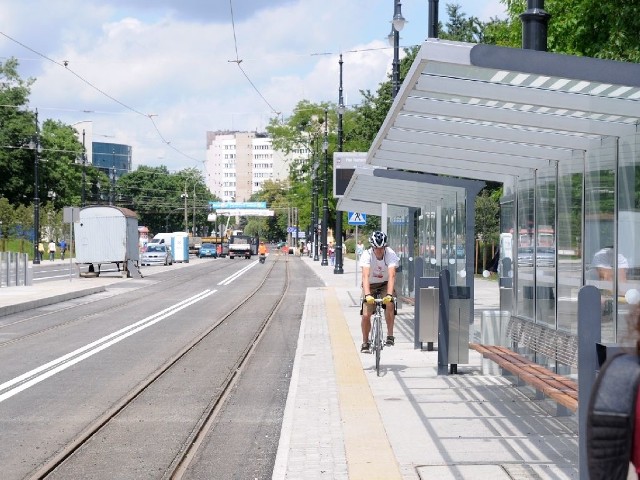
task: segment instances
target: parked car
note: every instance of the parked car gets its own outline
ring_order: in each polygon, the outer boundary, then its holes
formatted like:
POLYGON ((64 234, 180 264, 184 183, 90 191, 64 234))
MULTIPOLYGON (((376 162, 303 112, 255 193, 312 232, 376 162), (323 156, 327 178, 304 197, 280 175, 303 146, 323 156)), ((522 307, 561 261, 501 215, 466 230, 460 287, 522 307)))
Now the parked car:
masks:
POLYGON ((518 250, 518 266, 533 266, 533 253, 534 251, 533 247, 520 247, 518 250))
POLYGON ((140 260, 141 265, 152 265, 156 264, 165 265, 173 265, 173 257, 171 251, 171 247, 165 244, 155 243, 149 243, 145 252, 141 255, 140 260))
MULTIPOLYGON (((547 247, 537 246, 536 251, 535 262, 538 267, 551 267, 555 266, 555 247, 547 247)), ((518 265, 523 266, 533 266, 534 251, 534 247, 520 247, 518 250, 518 265)))
POLYGON ((215 245, 211 243, 204 243, 200 246, 199 253, 199 258, 208 257, 217 258, 218 254, 216 245, 215 245))
POLYGON ((536 262, 537 266, 547 267, 551 267, 555 266, 555 258, 556 252, 555 247, 537 247, 536 254, 536 262))

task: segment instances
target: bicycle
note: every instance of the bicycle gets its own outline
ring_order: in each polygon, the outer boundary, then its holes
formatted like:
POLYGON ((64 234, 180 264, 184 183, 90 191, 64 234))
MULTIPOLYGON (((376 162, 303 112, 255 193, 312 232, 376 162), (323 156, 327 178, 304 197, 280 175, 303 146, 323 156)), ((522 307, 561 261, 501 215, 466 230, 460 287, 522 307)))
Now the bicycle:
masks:
POLYGON ((381 352, 384 346, 382 324, 382 318, 384 314, 384 311, 382 307, 383 301, 381 298, 377 297, 375 300, 375 311, 371 318, 370 343, 370 347, 375 355, 375 363, 377 376, 380 376, 380 362, 381 352))

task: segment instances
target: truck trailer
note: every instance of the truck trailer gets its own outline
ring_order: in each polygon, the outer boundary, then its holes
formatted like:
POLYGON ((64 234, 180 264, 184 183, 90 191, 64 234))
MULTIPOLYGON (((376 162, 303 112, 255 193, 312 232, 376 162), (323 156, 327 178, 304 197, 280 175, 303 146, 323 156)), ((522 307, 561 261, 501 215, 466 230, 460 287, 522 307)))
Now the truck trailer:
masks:
POLYGON ((114 263, 124 276, 131 277, 130 270, 132 266, 139 268, 138 227, 137 214, 129 209, 112 206, 88 206, 80 210, 79 221, 74 223, 74 234, 76 249, 76 265, 89 265, 89 276, 99 276, 101 264, 114 263))

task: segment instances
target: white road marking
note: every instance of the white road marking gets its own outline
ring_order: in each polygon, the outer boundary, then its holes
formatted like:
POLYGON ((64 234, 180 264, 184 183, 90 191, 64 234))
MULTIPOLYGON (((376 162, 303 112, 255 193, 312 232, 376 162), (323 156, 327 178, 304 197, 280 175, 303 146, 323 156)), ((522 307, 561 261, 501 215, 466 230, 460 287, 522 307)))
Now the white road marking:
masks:
POLYGON ((218 283, 218 285, 227 285, 238 278, 243 274, 247 272, 250 268, 254 267, 258 263, 257 261, 253 261, 248 265, 225 279, 218 283))
POLYGON ((208 297, 218 290, 206 290, 202 292, 117 331, 99 339, 76 350, 21 375, 0 385, 0 402, 5 400, 30 387, 80 362, 134 334, 139 332, 171 316, 179 311, 208 297))

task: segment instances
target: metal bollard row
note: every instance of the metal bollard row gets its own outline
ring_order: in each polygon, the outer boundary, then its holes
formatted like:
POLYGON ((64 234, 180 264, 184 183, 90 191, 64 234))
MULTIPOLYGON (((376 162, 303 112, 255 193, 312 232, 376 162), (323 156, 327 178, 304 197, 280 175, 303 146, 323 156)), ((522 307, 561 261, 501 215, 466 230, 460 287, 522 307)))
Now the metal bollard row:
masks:
POLYGON ((29 267, 28 254, 24 253, 10 252, 0 252, 0 287, 28 286, 32 284, 32 272, 29 267))

